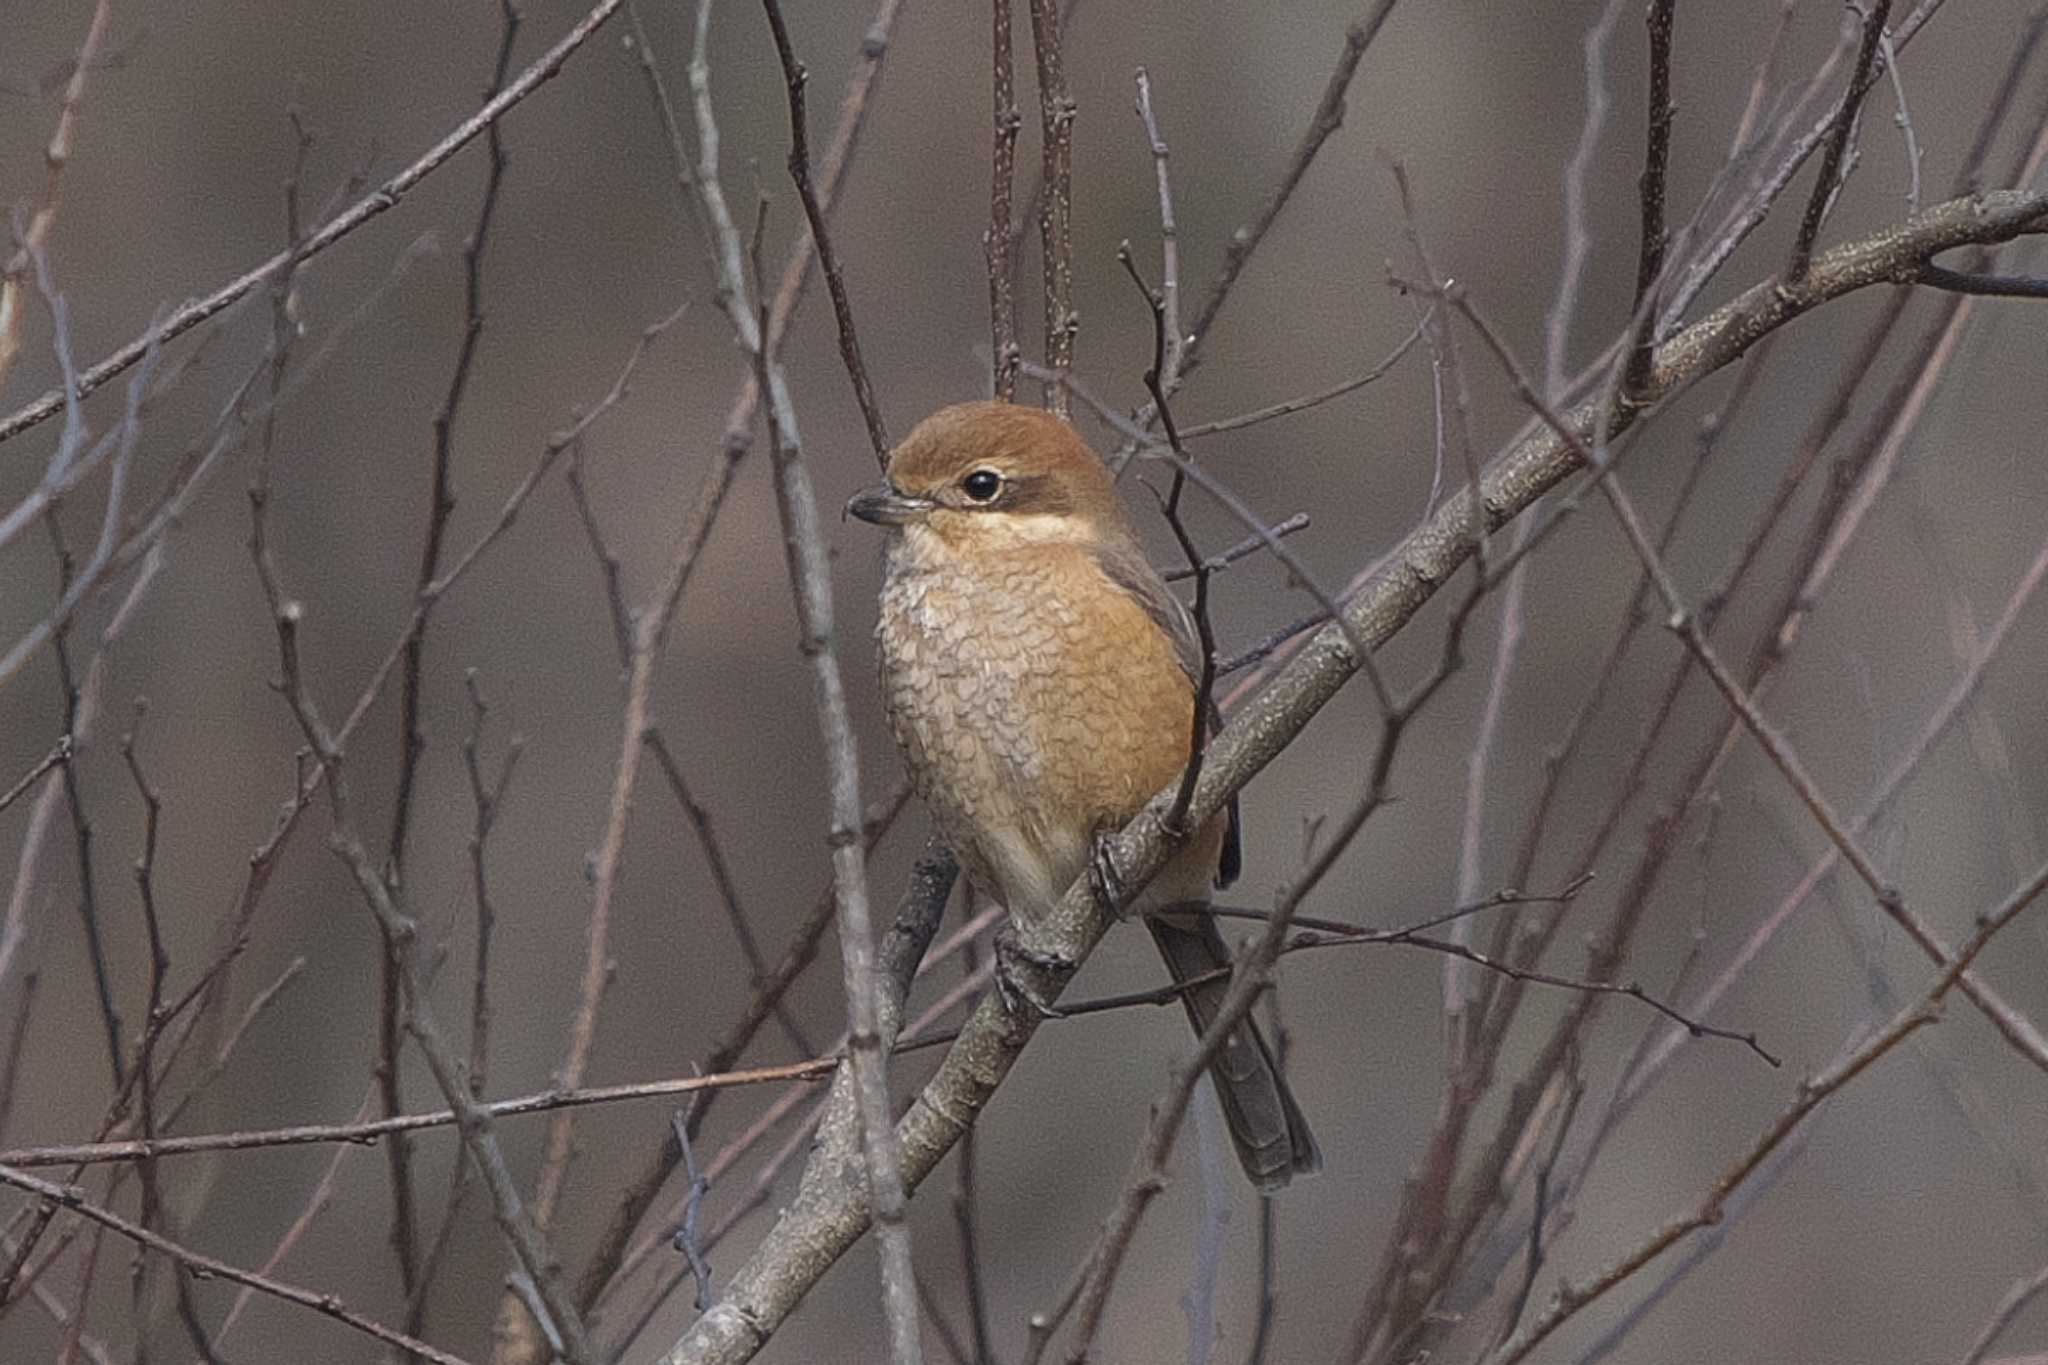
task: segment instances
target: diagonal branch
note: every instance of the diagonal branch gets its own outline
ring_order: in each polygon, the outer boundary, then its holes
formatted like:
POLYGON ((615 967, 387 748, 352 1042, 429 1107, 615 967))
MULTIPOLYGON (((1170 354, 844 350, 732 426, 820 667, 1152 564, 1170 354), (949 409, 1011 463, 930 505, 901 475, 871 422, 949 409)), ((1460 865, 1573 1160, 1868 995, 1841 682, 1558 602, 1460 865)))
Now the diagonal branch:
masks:
POLYGON ((843 363, 853 386, 877 463, 886 467, 890 445, 862 355, 841 269, 811 175, 805 96, 808 72, 794 54, 779 3, 775 0, 763 0, 785 79, 791 128, 791 147, 786 164, 796 186, 833 307, 843 363))
MULTIPOLYGON (((599 0, 568 32, 499 92, 398 173, 311 232, 303 241, 277 254, 210 292, 171 311, 160 323, 78 375, 73 398, 83 398, 143 359, 153 345, 174 339, 228 308, 282 271, 311 259, 401 202, 419 184, 562 69, 566 62, 612 15, 624 0, 599 0)), ((0 444, 62 411, 67 401, 66 389, 49 392, 0 420, 0 444)))
POLYGON ((1583 1285, 1561 1285, 1546 1309, 1487 1359, 1486 1365, 1515 1365, 1566 1321, 1622 1283, 1688 1234, 1719 1222, 1726 1204, 1820 1106, 1921 1027, 1935 1020, 1947 995, 1955 989, 1985 945, 2048 888, 2048 867, 2042 867, 2000 904, 1977 917, 1975 930, 1926 993, 1903 1009, 1881 1030, 1832 1066, 1802 1082, 1794 1102, 1780 1113, 1742 1156, 1714 1180, 1697 1206, 1663 1225, 1636 1247, 1583 1285))
POLYGON ((70 1210, 145 1247, 169 1256, 190 1274, 234 1282, 316 1311, 373 1337, 441 1365, 466 1365, 462 1359, 351 1310, 333 1293, 316 1292, 248 1271, 195 1251, 90 1202, 76 1186, 60 1186, 6 1167, 0 1167, 0 1181, 70 1210))
MULTIPOLYGON (((1469 490, 1460 490, 1402 542, 1347 602, 1343 621, 1328 623, 1306 642, 1214 739, 1187 815, 1198 826, 1280 753, 1366 662, 1351 638, 1375 649, 1404 627, 1471 554, 1469 490)), ((1910 276, 1929 255, 1960 245, 1993 243, 2048 230, 2048 193, 2000 191, 1947 202, 1871 236, 1821 253, 1800 281, 1766 280, 1656 349, 1644 401, 1662 401, 1738 358, 1759 341, 1808 311, 1860 289, 1910 276)), ((714 1306, 670 1349, 664 1365, 746 1361, 759 1351, 822 1274, 867 1229, 871 1209, 864 1191, 845 1181, 792 1204, 714 1306)), ((1042 1022, 1028 1007, 1013 1014, 997 993, 984 997, 944 1060, 898 1125, 907 1189, 926 1178, 999 1088, 1042 1022)), ((1488 530, 1496 529, 1585 465, 1586 436, 1604 419, 1610 439, 1641 416, 1638 405, 1585 404, 1562 417, 1572 440, 1544 425, 1518 439, 1483 471, 1478 493, 1488 530)), ((1084 877, 1043 920, 1020 928, 1024 947, 1078 966, 1105 930, 1095 890, 1084 877)), ((1133 895, 1163 866, 1177 844, 1164 823, 1177 794, 1177 782, 1157 795, 1107 849, 1133 895)), ((1031 970, 1030 993, 1040 1000, 1055 999, 1073 970, 1031 970)))
POLYGON ((1250 221, 1233 232, 1223 264, 1190 325, 1182 366, 1168 386, 1169 392, 1199 365, 1201 350, 1243 270, 1290 200, 1326 141, 1342 126, 1346 112, 1346 94, 1366 51, 1390 15, 1396 0, 1377 0, 1370 13, 1347 29, 1343 48, 1311 118, 1279 180, 1250 221))
POLYGON ((12 369, 21 349, 21 322, 31 290, 29 279, 35 258, 46 250, 57 215, 63 178, 70 161, 88 71, 94 66, 109 24, 110 0, 98 0, 66 83, 56 124, 44 153, 45 175, 43 191, 20 243, 0 273, 0 392, 4 392, 12 369))

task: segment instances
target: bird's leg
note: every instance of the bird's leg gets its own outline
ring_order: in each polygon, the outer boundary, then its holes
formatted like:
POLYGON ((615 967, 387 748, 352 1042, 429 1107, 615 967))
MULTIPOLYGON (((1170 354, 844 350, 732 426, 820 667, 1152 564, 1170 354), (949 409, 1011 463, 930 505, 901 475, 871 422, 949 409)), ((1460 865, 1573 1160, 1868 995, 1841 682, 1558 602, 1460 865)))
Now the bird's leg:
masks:
POLYGON ((1105 916, 1113 920, 1123 919, 1128 887, 1114 861, 1115 830, 1099 830, 1093 835, 1089 865, 1090 885, 1105 916))
POLYGON ((1011 1014, 1032 1013, 1043 1019, 1063 1018, 1063 1012, 1053 1005, 1045 986, 1025 975, 1063 977, 1075 970, 1076 964, 1064 955, 1033 949, 1021 941, 1014 924, 1005 923, 995 936, 994 945, 996 958, 994 981, 1006 1012, 1011 1014))

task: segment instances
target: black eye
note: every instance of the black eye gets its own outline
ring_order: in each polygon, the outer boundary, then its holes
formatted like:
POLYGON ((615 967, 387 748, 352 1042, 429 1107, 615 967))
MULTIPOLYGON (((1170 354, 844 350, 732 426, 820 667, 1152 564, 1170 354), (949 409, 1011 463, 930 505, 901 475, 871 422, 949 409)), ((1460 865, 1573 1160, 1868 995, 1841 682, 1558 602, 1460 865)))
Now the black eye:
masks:
POLYGON ((991 469, 977 469, 963 478, 960 486, 971 500, 985 503, 994 499, 1001 490, 1003 481, 1000 474, 991 469))

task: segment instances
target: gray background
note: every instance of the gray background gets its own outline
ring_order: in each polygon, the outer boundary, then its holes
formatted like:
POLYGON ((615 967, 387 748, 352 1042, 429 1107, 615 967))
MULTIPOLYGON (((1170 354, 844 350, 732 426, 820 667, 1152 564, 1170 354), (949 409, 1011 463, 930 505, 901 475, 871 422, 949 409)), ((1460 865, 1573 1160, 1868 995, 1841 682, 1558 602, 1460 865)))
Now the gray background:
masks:
MULTIPOLYGON (((163 305, 198 294, 272 253, 297 101, 316 133, 306 196, 314 204, 363 164, 381 179, 475 107, 497 42, 495 7, 198 3, 115 7, 115 68, 94 72, 50 259, 89 360, 138 334, 163 305)), ((1373 364, 1416 318, 1385 273, 1406 258, 1388 156, 1408 164, 1439 266, 1459 279, 1533 367, 1562 251, 1561 181, 1584 112, 1580 38, 1600 6, 1419 1, 1400 8, 1368 57, 1333 140, 1235 296, 1181 405, 1183 421, 1216 418, 1332 383, 1373 364)), ((590 444, 593 492, 636 599, 653 586, 743 375, 616 23, 503 125, 511 161, 487 266, 489 323, 459 430, 452 546, 467 546, 576 406, 595 401, 641 327, 694 298, 590 444)), ((2048 1087, 1963 1003, 1816 1118, 1808 1149, 1727 1243, 1633 1335, 1624 1358, 1680 1361, 1956 1358, 2009 1284, 2048 1253, 2048 1087), (1966 1123, 1943 1097, 1943 1076, 1974 1088, 1988 1118, 1966 1123)), ((587 858, 602 830, 618 735, 619 679, 597 570, 559 480, 441 609, 429 645, 426 761, 410 861, 418 909, 456 930, 445 1013, 466 1000, 469 822, 462 670, 473 668, 495 708, 493 742, 526 736, 525 757, 492 847, 500 1004, 489 1086, 498 1095, 544 1087, 558 1061, 584 949, 587 858)), ((2048 312, 2022 301, 1984 307, 1770 708, 1839 805, 1854 809, 1958 668, 1956 639, 1994 614, 2048 526, 2048 312)), ((424 234, 440 249, 418 261, 281 414, 274 524, 318 696, 331 715, 350 703, 405 621, 419 540, 433 418, 461 330, 461 243, 481 183, 480 149, 310 267, 300 282, 304 357, 424 234)), ((102 913, 131 1023, 147 959, 128 875, 141 815, 111 740, 145 694, 141 749, 167 800, 158 873, 172 953, 186 974, 204 955, 289 787, 297 739, 247 555, 246 453, 176 531, 172 563, 114 663, 101 742, 81 768, 95 818, 102 913)), ((1306 123, 1352 8, 1288 5, 1087 4, 1070 33, 1080 371, 1115 402, 1141 399, 1149 324, 1112 256, 1126 237, 1156 273, 1152 171, 1131 112, 1131 70, 1151 71, 1170 144, 1190 293, 1208 278, 1306 123)), ((981 5, 907 7, 835 228, 878 393, 893 432, 942 403, 979 395, 988 370, 980 235, 987 219, 987 15, 981 5)), ((764 458, 750 458, 688 596, 658 686, 660 721, 713 811, 763 940, 778 945, 826 874, 821 762, 764 458)), ((1441 1043, 1435 958, 1395 950, 1324 952, 1282 972, 1300 1085, 1330 1171, 1281 1200, 1281 1362, 1332 1358, 1369 1278, 1437 1101, 1441 1043)), ((1617 1138, 1553 1268, 1579 1280, 1687 1206, 1876 1011, 1844 933, 1875 949, 1898 991, 1923 990, 1930 972, 1855 888, 1815 902, 1728 1001, 1721 1021, 1756 1030, 1788 1060, 1773 1073, 1739 1047, 1696 1043, 1617 1138)), ((1047 1028, 982 1124, 990 1303, 1006 1356, 1030 1311, 1049 1304, 1110 1204, 1184 1030, 1177 1010, 1124 1012, 1047 1028)), ((319 846, 323 811, 298 835, 238 971, 238 999, 305 957, 306 972, 247 1044, 191 1129, 345 1119, 360 1102, 374 1056, 375 936, 343 868, 319 846)), ((2041 856, 2048 634, 2037 607, 1875 845, 1916 906, 1951 938, 2041 856)), ((642 780, 613 930, 617 969, 591 1080, 685 1075, 747 997, 747 977, 693 841, 658 780, 642 780)), ((1433 480, 1427 358, 1420 351, 1375 387, 1319 410, 1207 443, 1204 457, 1262 514, 1313 513, 1296 551, 1341 582, 1417 519, 1433 480)), ((1606 513, 1591 510, 1535 563, 1526 652, 1509 698, 1487 829, 1490 886, 1503 875, 1545 747, 1588 683, 1636 568, 1606 513)), ((1378 820, 1306 910, 1391 924, 1442 907, 1455 882, 1464 764, 1492 639, 1416 727, 1378 820)), ((1635 972, 1666 981, 1698 923, 1716 965, 1822 846, 1781 780, 1745 745, 1720 785, 1718 828, 1651 911, 1635 972)), ((1776 365, 1731 434, 1672 561, 1690 591, 1725 564, 1876 300, 1835 305, 1783 336, 1776 365)), ((105 1106, 105 1057, 73 909, 76 873, 64 842, 48 855, 30 951, 43 976, 7 1143, 87 1137, 105 1106)), ((1374 714, 1362 687, 1343 694, 1247 793, 1249 866, 1238 895, 1263 904, 1298 865, 1302 821, 1351 803, 1364 777, 1374 714)), ((1942 198, 2023 17, 2013 0, 1956 0, 1903 62, 1929 200, 1942 198)), ((1681 6, 1673 212, 1704 189, 1724 148, 1779 8, 1762 0, 1681 6)), ((771 263, 801 221, 783 171, 786 119, 765 25, 748 5, 713 18, 726 190, 744 214, 767 189, 771 263)), ((1633 261, 1644 40, 1630 5, 1614 42, 1616 106, 1590 180, 1593 238, 1574 361, 1625 320, 1633 261)), ((313 1149, 191 1160, 170 1168, 195 1246, 258 1264, 296 1213, 328 1155, 313 1149)), ((1185 1147, 1128 1266, 1102 1342, 1102 1359, 1176 1362, 1202 1186, 1185 1147)), ((0 196, 31 202, 55 105, 36 84, 77 48, 85 4, 0 0, 0 196)), ((380 1156, 355 1152, 310 1239, 279 1270, 395 1319, 380 1156)), ((821 497, 832 508, 873 473, 821 294, 807 302, 787 356, 821 497)), ((668 1119, 658 1102, 587 1110, 559 1244, 573 1266, 668 1119)), ((843 646, 869 794, 889 786, 897 763, 869 680, 875 536, 859 523, 832 524, 843 646)), ((766 1359, 876 1359, 882 1349, 873 1252, 863 1247, 823 1283, 766 1359)), ((1625 759, 1677 646, 1656 631, 1567 787, 1552 884, 1625 759)), ((269 324, 260 299, 222 323, 207 360, 150 424, 143 460, 157 478, 260 354, 269 324)), ((477 1200, 430 1330, 452 1349, 481 1356, 506 1256, 477 1200)), ((821 143, 869 12, 863 4, 791 5, 821 143)), ((230 1343, 233 1359, 368 1359, 367 1340, 288 1306, 260 1300, 230 1343)), ((1882 91, 1866 127, 1862 162, 1827 240, 1903 213, 1907 171, 1882 91)), ((1270 563, 1252 561, 1220 581, 1216 617, 1228 651, 1308 609, 1270 563)), ((60 722, 48 653, 0 693, 0 777, 47 750, 60 722)), ((1255 1303, 1255 1206, 1231 1183, 1219 1361, 1242 1357, 1255 1303)), ((1631 487, 1653 512, 1669 503, 1694 419, 1727 382, 1685 399, 1639 455, 1631 487)), ((0 634, 11 640, 48 611, 55 573, 39 536, 0 563, 0 634)), ((2037 914, 1984 967, 2020 1008, 2048 1013, 2048 942, 2037 914)), ((351 756, 367 827, 381 829, 395 772, 395 705, 387 696, 351 756)), ((1116 932, 1075 987, 1081 995, 1136 988, 1157 978, 1143 934, 1116 932)), ((919 1262, 957 1312, 957 1263, 941 1188, 913 1206, 919 1262)), ((1475 344, 1467 347, 1481 449, 1506 437, 1521 412, 1475 344)), ((1639 803, 1582 904, 1588 933, 1606 912, 1658 794, 1639 803)), ((1802 1, 1783 69, 1809 71, 1836 38, 1839 6, 1802 1)), ((1612 1007, 1596 1033, 1591 1102, 1651 1015, 1612 1007)), ((52 426, 0 449, 0 502, 31 487, 55 438, 52 426)), ((832 945, 793 998, 818 1035, 842 1010, 832 945)), ((1734 261, 1709 303, 1777 266, 1790 212, 1734 261)), ((1434 660, 1445 606, 1433 606, 1386 654, 1399 678, 1434 660)), ((689 24, 684 5, 647 5, 661 60, 679 88, 689 24)), ((95 1327, 123 1342, 125 1247, 102 1265, 95 1327)), ((8 409, 55 383, 39 308, 8 409)), ((55 1337, 28 1309, 0 1322, 0 1356, 43 1358, 55 1337)), ((922 835, 914 812, 873 861, 886 905, 922 835)), ((519 46, 523 65, 582 11, 534 0, 519 46)), ((1565 1359, 1635 1295, 1586 1312, 1543 1357, 1565 1359)), ((1018 15, 1024 168, 1035 163, 1027 25, 1018 15)), ((505 1124, 522 1172, 537 1165, 542 1121, 505 1124)), ((423 1143, 423 1189, 439 1197, 452 1141, 423 1143)), ((708 1150, 766 1100, 729 1100, 710 1126, 708 1150)), ((637 1359, 686 1322, 679 1299, 642 1340, 637 1359)), ((1689 696, 1688 736, 1719 723, 1703 690, 1689 696)), ((69 509, 74 539, 96 527, 97 494, 69 509)), ((1210 545, 1238 537, 1209 507, 1195 528, 1210 545)), ((407 1087, 419 1107, 439 1104, 415 1058, 407 1087)), ((2038 1305, 2008 1340, 2048 1342, 2038 1305)), ((728 1272, 766 1214, 714 1258, 728 1272)), ((1770 593, 1738 603, 1732 630, 1760 616, 1770 593)), ((1028 260, 1019 315, 1038 333, 1028 260)), ((27 806, 0 815, 10 856, 27 806)))

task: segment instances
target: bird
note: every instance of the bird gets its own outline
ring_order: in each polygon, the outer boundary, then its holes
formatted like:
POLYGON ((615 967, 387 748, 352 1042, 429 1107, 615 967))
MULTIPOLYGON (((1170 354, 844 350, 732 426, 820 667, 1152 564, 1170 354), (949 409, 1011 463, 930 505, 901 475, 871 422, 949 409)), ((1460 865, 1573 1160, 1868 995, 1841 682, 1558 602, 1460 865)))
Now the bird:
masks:
MULTIPOLYGON (((1188 763, 1202 654, 1192 616, 1148 562, 1104 463, 1065 419, 1053 413, 999 400, 949 405, 926 418, 889 453, 885 481, 853 495, 846 512, 888 530, 876 636, 884 706, 910 778, 973 886, 1022 924, 1049 913, 1076 878, 1097 868, 1097 841, 1122 827, 1188 763)), ((1268 1194, 1321 1167, 1321 1153, 1264 1037, 1248 1017, 1226 1038, 1210 1068, 1235 1150, 1254 1187, 1268 1194)), ((1207 907, 1240 868, 1236 802, 1192 834, 1134 902, 1177 984, 1229 967, 1231 955, 1207 907)), ((1226 973, 1187 987, 1180 998, 1198 1035, 1215 1015, 1228 986, 1226 973)))

